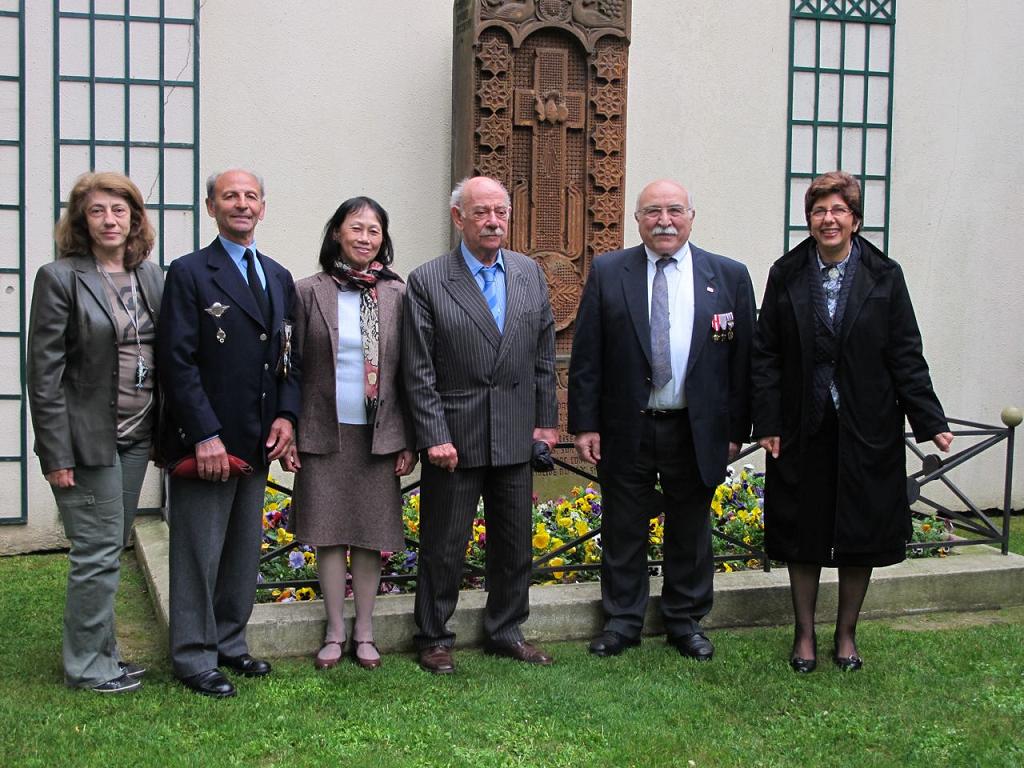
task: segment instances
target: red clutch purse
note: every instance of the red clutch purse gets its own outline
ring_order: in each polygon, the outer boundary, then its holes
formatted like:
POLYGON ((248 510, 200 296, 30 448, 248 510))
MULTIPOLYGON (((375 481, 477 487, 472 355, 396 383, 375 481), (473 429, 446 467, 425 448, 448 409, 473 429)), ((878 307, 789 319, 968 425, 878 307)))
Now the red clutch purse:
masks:
MULTIPOLYGON (((169 474, 179 478, 198 479, 197 462, 194 455, 185 457, 168 467, 169 474)), ((251 465, 233 455, 228 454, 229 477, 235 477, 252 474, 254 471, 251 465)))

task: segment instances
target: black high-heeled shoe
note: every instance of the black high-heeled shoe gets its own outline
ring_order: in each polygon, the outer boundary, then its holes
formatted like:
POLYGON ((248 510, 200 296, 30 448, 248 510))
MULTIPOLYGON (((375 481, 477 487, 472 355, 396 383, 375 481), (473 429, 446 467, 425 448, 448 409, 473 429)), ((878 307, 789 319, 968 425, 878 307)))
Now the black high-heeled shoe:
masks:
POLYGON ((838 655, 838 644, 835 638, 832 651, 832 659, 834 664, 841 670, 845 672, 852 671, 856 671, 862 669, 863 665, 863 660, 856 652, 852 655, 843 657, 838 655))
POLYGON ((795 656, 791 656, 789 663, 794 672, 804 674, 813 672, 816 669, 817 663, 816 659, 806 659, 795 656))
MULTIPOLYGON (((796 643, 794 640, 794 650, 791 654, 789 662, 790 666, 795 673, 805 674, 813 672, 816 668, 817 664, 815 649, 815 658, 802 658, 795 655, 795 649, 796 643)), ((812 640, 816 649, 816 636, 812 636, 812 640)))

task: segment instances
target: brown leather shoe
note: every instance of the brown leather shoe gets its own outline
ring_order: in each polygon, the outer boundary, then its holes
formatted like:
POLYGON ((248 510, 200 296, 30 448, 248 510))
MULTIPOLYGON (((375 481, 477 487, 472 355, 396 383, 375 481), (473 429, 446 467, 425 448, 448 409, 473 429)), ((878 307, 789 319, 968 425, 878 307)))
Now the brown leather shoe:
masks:
POLYGON ((555 663, 552 657, 539 648, 524 641, 520 641, 514 644, 494 643, 487 643, 484 647, 484 652, 489 655, 505 657, 526 663, 545 666, 555 663))
POLYGON ((419 666, 423 669, 434 674, 451 674, 455 672, 455 667, 450 648, 443 646, 431 646, 420 650, 419 655, 419 666))

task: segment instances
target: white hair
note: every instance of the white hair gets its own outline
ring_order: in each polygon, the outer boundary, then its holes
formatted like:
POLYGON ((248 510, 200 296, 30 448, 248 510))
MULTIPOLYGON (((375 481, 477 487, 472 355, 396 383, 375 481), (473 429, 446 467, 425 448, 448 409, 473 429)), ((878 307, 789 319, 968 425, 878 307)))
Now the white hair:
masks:
POLYGON ((504 185, 499 181, 491 177, 483 176, 472 176, 465 177, 455 184, 452 190, 450 198, 450 208, 455 208, 462 211, 462 198, 465 187, 468 182, 475 178, 486 178, 497 184, 501 189, 504 194, 506 201, 506 205, 511 205, 510 195, 504 185))

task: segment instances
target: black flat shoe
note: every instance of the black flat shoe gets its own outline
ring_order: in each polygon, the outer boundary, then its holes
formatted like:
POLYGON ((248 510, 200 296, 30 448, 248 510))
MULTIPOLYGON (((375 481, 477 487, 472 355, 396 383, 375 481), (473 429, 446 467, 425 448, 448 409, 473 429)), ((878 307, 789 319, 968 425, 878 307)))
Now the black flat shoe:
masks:
POLYGON ((177 678, 183 685, 196 693, 213 698, 226 698, 236 695, 236 690, 230 681, 217 669, 212 669, 190 676, 177 678))
POLYGON ((640 645, 640 637, 630 638, 610 630, 606 630, 592 640, 589 645, 588 649, 590 653, 600 657, 606 657, 620 655, 627 647, 634 647, 640 645))
POLYGON ((258 677, 270 674, 271 670, 271 665, 266 661, 253 658, 250 654, 246 653, 236 656, 232 656, 218 655, 218 666, 223 666, 236 673, 241 674, 247 677, 258 677))
POLYGON ((813 672, 816 669, 817 663, 816 659, 806 659, 795 656, 792 656, 789 661, 790 666, 794 672, 805 674, 813 672))

